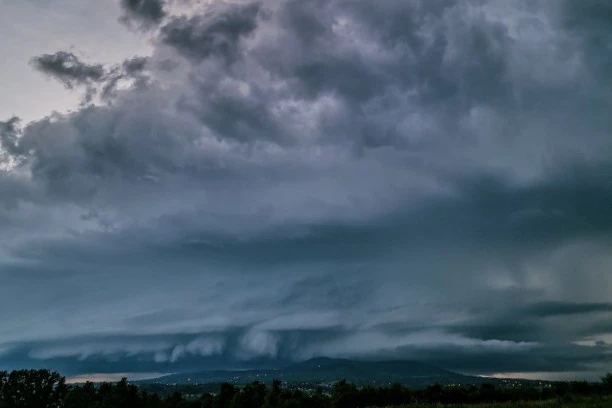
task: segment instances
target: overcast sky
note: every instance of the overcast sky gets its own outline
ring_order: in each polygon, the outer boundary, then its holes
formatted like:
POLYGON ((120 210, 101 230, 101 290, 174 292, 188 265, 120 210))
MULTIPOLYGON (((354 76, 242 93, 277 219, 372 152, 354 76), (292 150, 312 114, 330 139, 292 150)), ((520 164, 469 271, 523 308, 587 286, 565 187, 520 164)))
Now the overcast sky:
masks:
POLYGON ((71 375, 178 372, 182 370, 280 365, 316 356, 421 360, 466 373, 553 378, 594 378, 612 368, 612 2, 592 0, 384 0, 266 0, 262 1, 144 0, 1 0, 0 145, 0 368, 49 367, 71 375))

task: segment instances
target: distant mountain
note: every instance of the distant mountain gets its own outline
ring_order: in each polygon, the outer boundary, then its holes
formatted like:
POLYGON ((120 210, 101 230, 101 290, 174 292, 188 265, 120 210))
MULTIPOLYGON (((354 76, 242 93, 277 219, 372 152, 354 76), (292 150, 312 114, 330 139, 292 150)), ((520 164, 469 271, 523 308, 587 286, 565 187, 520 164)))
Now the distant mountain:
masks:
POLYGON ((359 361, 340 359, 318 358, 289 366, 281 371, 284 380, 301 381, 302 376, 323 382, 341 379, 356 383, 406 383, 424 382, 429 383, 438 381, 443 382, 451 381, 464 376, 430 365, 414 361, 359 361))
POLYGON ((479 377, 466 376, 423 363, 414 361, 361 361, 341 359, 321 358, 316 358, 277 369, 247 370, 220 370, 168 375, 152 380, 141 381, 141 383, 153 383, 169 385, 180 384, 205 384, 227 382, 238 384, 244 384, 255 381, 270 383, 273 379, 278 379, 289 384, 324 384, 343 379, 359 385, 370 385, 381 386, 396 383, 413 386, 417 386, 437 383, 441 384, 460 383, 479 383, 484 380, 479 377))

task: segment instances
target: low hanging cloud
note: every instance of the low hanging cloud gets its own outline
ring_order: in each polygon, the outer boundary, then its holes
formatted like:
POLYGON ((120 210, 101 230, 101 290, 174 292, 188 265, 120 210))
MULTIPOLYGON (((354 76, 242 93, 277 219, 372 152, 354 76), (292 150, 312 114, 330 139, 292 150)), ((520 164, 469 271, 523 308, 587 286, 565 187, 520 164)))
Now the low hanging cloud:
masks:
POLYGON ((36 366, 41 361, 70 372, 173 372, 208 367, 275 365, 316 356, 420 359, 465 372, 603 372, 611 369, 610 242, 610 94, 606 40, 612 31, 599 17, 608 7, 599 2, 388 1, 374 8, 369 0, 319 0, 311 2, 290 1, 214 2, 178 16, 159 2, 122 2, 123 12, 134 22, 155 29, 152 54, 105 66, 87 63, 66 52, 34 57, 34 66, 71 88, 95 88, 99 98, 73 112, 21 124, 16 117, 0 123, 0 260, 3 283, 0 288, 3 364, 36 366))

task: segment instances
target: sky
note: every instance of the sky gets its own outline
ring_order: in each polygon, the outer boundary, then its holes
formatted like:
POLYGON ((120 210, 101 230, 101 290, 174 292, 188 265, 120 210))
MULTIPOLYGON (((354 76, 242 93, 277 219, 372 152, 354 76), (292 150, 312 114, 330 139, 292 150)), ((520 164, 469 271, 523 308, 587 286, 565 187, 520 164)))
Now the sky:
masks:
POLYGON ((314 357, 420 360, 469 374, 541 378, 595 378, 612 369, 612 95, 612 2, 592 0, 311 0, 105 0, 91 3, 74 0, 1 0, 0 131, 0 369, 48 367, 77 378, 106 378, 116 372, 142 378, 144 374, 223 368, 274 367, 314 357))

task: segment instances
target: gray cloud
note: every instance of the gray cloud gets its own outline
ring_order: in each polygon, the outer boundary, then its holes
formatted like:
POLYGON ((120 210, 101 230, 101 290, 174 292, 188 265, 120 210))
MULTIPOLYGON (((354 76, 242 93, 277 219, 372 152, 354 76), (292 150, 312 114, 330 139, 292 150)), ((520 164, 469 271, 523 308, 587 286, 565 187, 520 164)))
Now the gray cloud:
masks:
POLYGON ((70 86, 95 84, 103 102, 20 125, 16 118, 0 123, 0 204, 0 222, 0 308, 20 312, 0 318, 5 364, 35 365, 44 362, 74 372, 161 372, 208 367, 271 365, 321 355, 367 358, 418 358, 466 372, 610 371, 609 249, 611 232, 609 123, 610 97, 602 39, 611 31, 597 16, 594 3, 473 1, 389 1, 374 10, 368 1, 323 0, 312 3, 294 1, 209 5, 186 16, 162 15, 152 54, 105 67, 100 77, 69 75, 70 86))
POLYGON ((36 57, 31 60, 31 64, 38 70, 60 81, 67 89, 72 89, 77 86, 86 85, 100 81, 104 78, 106 73, 102 64, 88 64, 83 62, 74 54, 70 52, 59 51, 53 54, 46 54, 36 57))
POLYGON ((146 30, 150 29, 160 24, 166 15, 164 10, 165 2, 164 0, 120 0, 120 5, 124 13, 124 14, 119 20, 130 27, 135 27, 146 30))
POLYGON ((161 28, 161 42, 176 48, 181 53, 190 58, 201 59, 214 55, 229 59, 235 57, 238 49, 240 39, 255 30, 257 24, 256 20, 260 7, 257 3, 245 5, 220 5, 202 15, 198 15, 191 17, 175 17, 161 28))
POLYGON ((129 87, 138 87, 143 88, 148 85, 147 64, 149 60, 147 57, 133 57, 125 60, 120 64, 106 67, 101 64, 88 64, 81 61, 75 54, 61 51, 54 54, 45 54, 32 59, 31 64, 38 70, 59 81, 68 89, 84 88, 85 92, 82 101, 82 106, 95 101, 97 94, 99 102, 109 102, 116 94, 118 87, 125 84, 129 87))
POLYGON ((19 152, 17 145, 20 132, 20 121, 18 117, 13 117, 6 121, 0 122, 0 144, 5 150, 8 154, 13 155, 18 154, 19 152))
POLYGON ((130 59, 126 60, 122 63, 124 69, 127 74, 132 74, 139 73, 145 70, 147 64, 149 60, 147 57, 135 57, 130 59))

